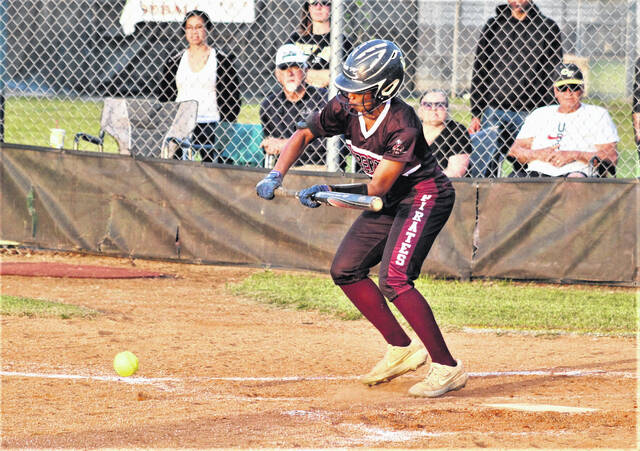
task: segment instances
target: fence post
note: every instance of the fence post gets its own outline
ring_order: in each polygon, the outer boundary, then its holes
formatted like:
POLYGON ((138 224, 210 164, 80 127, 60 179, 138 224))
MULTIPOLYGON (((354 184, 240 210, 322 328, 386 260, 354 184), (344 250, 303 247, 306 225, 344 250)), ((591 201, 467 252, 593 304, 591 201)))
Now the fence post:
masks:
POLYGON ((584 30, 582 14, 582 0, 578 0, 577 8, 576 29, 576 47, 575 54, 580 57, 584 56, 583 54, 584 50, 583 41, 584 37, 584 30))
POLYGON ((6 56, 6 30, 8 17, 6 13, 6 1, 0 1, 0 143, 4 143, 5 105, 5 78, 6 56))
POLYGON ((625 57, 624 61, 625 77, 625 96, 633 98, 633 88, 634 78, 635 60, 637 56, 637 44, 639 40, 638 16, 639 14, 638 6, 639 7, 640 0, 629 0, 628 7, 628 12, 625 25, 626 29, 626 41, 624 45, 625 57))
POLYGON ((636 8, 635 7, 636 29, 636 58, 638 55, 638 50, 640 47, 640 0, 636 0, 635 4, 636 8))
POLYGON ((631 0, 631 10, 634 10, 635 16, 635 46, 633 45, 633 41, 632 39, 630 51, 631 55, 631 73, 630 75, 631 81, 629 84, 633 99, 633 83, 635 75, 635 63, 637 58, 640 58, 640 0, 631 0))
POLYGON ((461 9, 461 0, 456 0, 455 9, 454 20, 453 37, 452 60, 452 70, 451 93, 451 98, 453 99, 457 96, 458 76, 458 72, 459 68, 458 59, 459 48, 458 43, 460 24, 461 19, 460 15, 461 9))
MULTIPOLYGON (((342 60, 344 12, 344 4, 343 0, 333 0, 331 7, 331 50, 330 71, 329 98, 333 98, 337 93, 337 89, 332 82, 340 72, 342 60)), ((335 136, 328 139, 327 146, 327 157, 326 155, 327 169, 330 173, 339 171, 340 144, 340 136, 335 136)))

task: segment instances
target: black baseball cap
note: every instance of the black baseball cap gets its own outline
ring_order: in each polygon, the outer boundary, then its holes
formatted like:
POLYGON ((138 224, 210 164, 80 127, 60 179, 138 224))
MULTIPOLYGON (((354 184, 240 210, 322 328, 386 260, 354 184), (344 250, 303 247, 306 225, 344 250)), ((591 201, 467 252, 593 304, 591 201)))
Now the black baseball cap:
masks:
POLYGON ((572 63, 561 63, 556 68, 556 75, 554 83, 554 87, 558 87, 571 84, 578 85, 584 85, 584 79, 583 75, 581 71, 577 65, 572 63))

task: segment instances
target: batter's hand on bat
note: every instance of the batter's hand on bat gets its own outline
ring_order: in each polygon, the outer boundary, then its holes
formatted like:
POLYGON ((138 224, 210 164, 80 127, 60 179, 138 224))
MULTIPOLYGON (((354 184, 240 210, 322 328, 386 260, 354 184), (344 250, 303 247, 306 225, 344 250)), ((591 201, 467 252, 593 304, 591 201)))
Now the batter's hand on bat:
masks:
POLYGON ((318 208, 321 204, 313 199, 313 195, 319 192, 331 191, 328 185, 313 185, 298 192, 298 197, 302 205, 311 208, 318 208))
POLYGON ((282 174, 278 171, 272 170, 269 174, 256 185, 256 191, 258 196, 265 199, 270 200, 274 198, 274 190, 282 185, 283 178, 282 174))

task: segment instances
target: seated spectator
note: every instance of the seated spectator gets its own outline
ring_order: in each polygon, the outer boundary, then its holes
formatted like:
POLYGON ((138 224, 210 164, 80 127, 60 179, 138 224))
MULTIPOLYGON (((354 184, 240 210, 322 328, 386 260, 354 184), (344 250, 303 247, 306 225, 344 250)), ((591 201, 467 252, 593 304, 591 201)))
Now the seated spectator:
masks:
MULTIPOLYGON (((278 49, 276 56, 276 63, 275 76, 279 84, 262 102, 260 108, 260 117, 263 128, 264 138, 261 144, 265 151, 266 167, 272 167, 290 136, 295 132, 297 123, 305 120, 311 112, 321 109, 326 103, 326 90, 307 85, 305 81, 306 65, 307 58, 298 47, 292 44, 285 44, 278 49)), ((297 167, 305 165, 324 165, 326 156, 325 140, 318 139, 311 143, 296 162, 297 167)))
POLYGON ((558 104, 539 108, 535 110, 526 118, 522 128, 509 152, 509 156, 524 165, 523 171, 515 175, 532 177, 545 176, 586 177, 595 175, 589 171, 589 162, 594 156, 614 166, 617 161, 617 143, 619 139, 616 128, 608 112, 603 107, 580 103, 583 94, 584 80, 581 71, 575 64, 559 64, 553 88, 558 104))
MULTIPOLYGON (((298 30, 291 35, 287 42, 295 44, 299 47, 307 57, 308 68, 307 75, 307 83, 312 86, 320 88, 328 87, 330 79, 330 59, 331 55, 330 38, 331 16, 331 0, 308 0, 303 3, 302 8, 301 22, 298 30)), ((343 36, 343 58, 352 50, 352 44, 347 38, 343 36)))
MULTIPOLYGON (((164 64, 161 82, 155 91, 160 102, 194 100, 198 101, 198 111, 197 124, 193 136, 193 144, 213 146, 215 140, 214 135, 216 124, 221 121, 234 122, 240 112, 241 102, 237 73, 233 65, 234 58, 208 45, 207 41, 208 33, 213 27, 208 15, 204 11, 192 10, 186 14, 182 26, 189 47, 168 59, 164 64)), ((225 161, 212 150, 200 152, 203 161, 225 163, 234 163, 230 161, 225 161)), ((179 148, 173 158, 181 159, 183 153, 179 148)))
POLYGON ((448 177, 464 177, 467 172, 471 150, 471 143, 466 127, 450 118, 448 114, 448 96, 441 90, 430 90, 425 93, 421 99, 418 114, 423 125, 423 133, 438 163, 448 177))

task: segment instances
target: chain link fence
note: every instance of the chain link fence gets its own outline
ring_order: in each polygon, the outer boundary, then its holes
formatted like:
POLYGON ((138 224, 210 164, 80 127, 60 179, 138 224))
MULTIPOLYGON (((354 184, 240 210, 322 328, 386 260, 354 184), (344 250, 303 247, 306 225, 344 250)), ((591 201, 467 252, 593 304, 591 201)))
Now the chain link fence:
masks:
MULTIPOLYGON (((515 139, 534 149, 558 144, 561 150, 581 150, 570 146, 581 145, 593 153, 614 142, 613 154, 605 152, 609 168, 600 159, 592 162, 595 169, 610 169, 608 175, 623 178, 640 176, 639 154, 632 122, 634 68, 640 53, 640 0, 538 0, 527 10, 528 20, 515 20, 505 2, 472 0, 357 0, 309 1, 241 0, 3 0, 0 5, 0 110, 4 142, 72 149, 77 132, 92 137, 76 142, 80 150, 120 151, 116 139, 104 130, 106 121, 125 121, 131 130, 164 127, 168 131, 150 142, 130 142, 133 156, 178 158, 247 166, 270 166, 286 138, 298 122, 334 94, 329 80, 347 51, 372 38, 393 40, 405 53, 406 74, 401 97, 414 106, 425 124, 425 133, 442 165, 454 174, 476 177, 535 175, 512 148, 515 139), (105 97, 169 102, 191 98, 198 100, 198 112, 185 137, 170 136, 171 117, 134 111, 134 103, 123 109, 122 117, 102 113, 105 97), (558 112, 527 125, 526 117, 533 109, 558 102, 558 96, 581 98, 582 103, 601 107, 585 117, 566 121, 578 134, 559 130, 558 112), (302 95, 295 87, 296 65, 284 64, 276 68, 276 51, 285 43, 295 43, 306 56, 308 88, 302 95), (555 65, 561 61, 576 63, 584 79, 583 91, 554 91, 555 65), (196 51, 181 55, 199 32, 203 34, 216 57, 198 60, 196 51), (195 22, 182 26, 186 11, 196 9, 207 11, 212 22, 209 30, 195 22), (331 33, 314 37, 314 22, 322 11, 330 14, 331 33), (193 88, 213 82, 215 96, 193 88), (306 14, 315 15, 310 27, 304 28, 306 14), (287 84, 299 98, 283 93, 287 84), (175 138, 169 149, 165 138, 175 138), (423 98, 425 91, 438 90, 423 98), (166 117, 162 124, 153 118, 166 117)), ((317 140, 299 163, 301 169, 358 171, 342 140, 317 140)))

